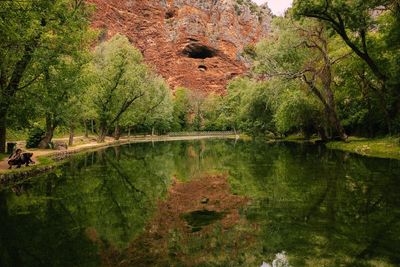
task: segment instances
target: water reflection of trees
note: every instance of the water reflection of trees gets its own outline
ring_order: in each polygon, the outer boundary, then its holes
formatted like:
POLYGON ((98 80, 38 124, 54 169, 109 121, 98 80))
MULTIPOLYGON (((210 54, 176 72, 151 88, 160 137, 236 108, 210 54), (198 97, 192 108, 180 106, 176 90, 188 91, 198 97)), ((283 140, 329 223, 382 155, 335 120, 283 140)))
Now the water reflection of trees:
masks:
POLYGON ((276 153, 270 152, 276 156, 273 169, 268 176, 265 195, 268 196, 268 201, 260 201, 248 209, 247 216, 251 219, 264 222, 262 253, 272 254, 284 250, 288 251, 294 266, 370 266, 371 261, 384 262, 395 264, 399 263, 399 237, 393 233, 399 231, 399 216, 398 202, 396 195, 400 188, 394 174, 399 171, 399 165, 391 166, 393 162, 381 160, 370 160, 359 157, 349 157, 343 153, 311 151, 305 154, 306 160, 290 156, 294 154, 286 149, 280 149, 276 153))
MULTIPOLYGON (((0 199, 0 266, 43 266, 50 262, 52 266, 99 266, 98 249, 106 252, 108 247, 122 250, 142 233, 155 208, 157 201, 165 195, 174 175, 185 181, 209 173, 227 173, 233 193, 252 197, 252 204, 241 212, 252 225, 256 224, 258 230, 254 233, 259 243, 245 250, 239 258, 243 262, 254 262, 271 261, 277 252, 287 250, 292 266, 369 266, 400 263, 400 202, 398 198, 400 165, 398 161, 393 161, 363 158, 308 145, 267 144, 215 140, 211 141, 140 144, 113 148, 80 156, 54 172, 34 179, 14 189, 20 196, 8 191, 1 191, 0 199), (88 239, 88 228, 91 233, 88 239)), ((215 235, 208 238, 202 243, 189 245, 186 251, 222 236, 217 230, 215 235)), ((230 233, 232 241, 248 230, 243 228, 230 233)))
POLYGON ((36 178, 27 191, 19 197, 2 191, 4 207, 0 210, 0 216, 4 222, 0 231, 0 236, 13 242, 1 243, 1 266, 99 266, 97 244, 87 238, 87 228, 94 229, 103 246, 122 247, 142 231, 148 219, 152 213, 152 208, 157 200, 165 194, 170 177, 169 169, 163 156, 158 156, 155 150, 153 154, 147 151, 144 160, 139 154, 137 159, 122 155, 125 151, 121 151, 121 157, 116 156, 114 149, 93 153, 70 162, 60 170, 42 177, 36 178))

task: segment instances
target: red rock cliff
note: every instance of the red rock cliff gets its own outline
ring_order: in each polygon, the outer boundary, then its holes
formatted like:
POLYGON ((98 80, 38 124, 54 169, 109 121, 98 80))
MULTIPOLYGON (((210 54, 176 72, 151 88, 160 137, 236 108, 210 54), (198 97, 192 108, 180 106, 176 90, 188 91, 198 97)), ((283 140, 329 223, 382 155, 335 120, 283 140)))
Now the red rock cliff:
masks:
POLYGON ((156 71, 164 77, 172 87, 182 86, 204 92, 211 92, 224 93, 227 82, 232 78, 246 72, 247 68, 245 60, 241 56, 241 52, 246 45, 251 44, 268 35, 271 17, 270 11, 267 6, 259 7, 248 0, 86 0, 96 5, 96 10, 93 20, 93 26, 103 30, 103 38, 108 38, 117 33, 125 34, 135 46, 141 50, 147 63, 154 67, 156 71))

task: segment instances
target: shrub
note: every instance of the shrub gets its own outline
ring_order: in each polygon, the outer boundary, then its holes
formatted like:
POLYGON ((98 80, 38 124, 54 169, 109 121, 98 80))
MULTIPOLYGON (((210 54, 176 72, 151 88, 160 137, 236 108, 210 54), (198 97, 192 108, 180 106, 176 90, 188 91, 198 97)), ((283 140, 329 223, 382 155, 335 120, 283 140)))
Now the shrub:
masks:
POLYGON ((40 142, 44 136, 45 135, 45 131, 38 127, 34 127, 29 133, 26 146, 28 148, 37 148, 40 142))
POLYGON ((290 91, 284 96, 285 101, 277 108, 275 115, 275 124, 279 133, 286 134, 298 131, 302 131, 306 138, 310 137, 318 128, 322 123, 322 118, 323 114, 318 104, 315 100, 308 98, 303 92, 299 91, 290 91))

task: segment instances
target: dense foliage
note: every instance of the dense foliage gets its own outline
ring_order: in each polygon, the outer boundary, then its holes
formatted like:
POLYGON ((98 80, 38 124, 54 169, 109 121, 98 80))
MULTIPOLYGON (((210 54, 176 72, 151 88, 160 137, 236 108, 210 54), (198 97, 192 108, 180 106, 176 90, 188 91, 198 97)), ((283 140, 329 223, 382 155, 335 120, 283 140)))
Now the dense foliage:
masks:
POLYGON ((107 42, 102 40, 96 41, 98 34, 89 28, 89 21, 92 7, 82 0, 40 1, 0 1, 0 33, 2 37, 0 47, 0 152, 5 152, 6 130, 11 129, 16 131, 29 129, 38 124, 45 132, 38 144, 35 140, 35 147, 48 148, 57 129, 70 129, 70 144, 72 144, 75 128, 85 128, 88 134, 88 126, 92 124, 92 131, 98 134, 98 141, 103 142, 106 135, 110 134, 115 126, 115 137, 119 137, 119 127, 128 130, 135 127, 154 131, 165 132, 169 130, 172 124, 172 97, 169 89, 165 82, 151 71, 143 62, 141 53, 133 47, 126 37, 117 35, 107 42), (97 49, 93 48, 97 43, 97 49))
MULTIPOLYGON (((120 35, 116 35, 109 41, 102 44, 97 48, 93 59, 86 68, 85 73, 88 86, 86 94, 88 94, 88 101, 87 106, 93 109, 99 122, 99 141, 103 142, 109 131, 110 127, 114 126, 118 127, 122 118, 133 108, 136 114, 129 113, 131 115, 122 122, 128 126, 134 126, 135 122, 131 119, 137 119, 158 107, 167 100, 168 90, 167 86, 153 74, 149 70, 143 62, 142 54, 132 46, 126 37, 120 35)), ((118 136, 118 128, 116 132, 118 136)))
MULTIPOLYGON (((36 89, 40 83, 43 91, 53 78, 53 67, 58 66, 63 61, 69 61, 78 53, 87 48, 88 44, 87 40, 90 35, 88 17, 90 9, 83 0, 64 0, 56 1, 38 0, 36 1, 0 1, 0 8, 0 96, 0 152, 4 152, 5 147, 6 131, 8 123, 15 127, 13 117, 14 113, 18 113, 17 117, 22 117, 33 115, 32 108, 25 108, 31 104, 36 108, 35 103, 27 103, 30 99, 24 95, 25 93, 40 94, 36 89)), ((47 98, 42 97, 40 101, 51 101, 52 95, 47 98)), ((26 120, 23 120, 23 127, 27 127, 26 120)))
MULTIPOLYGON (((271 34, 268 38, 253 46, 249 46, 244 49, 244 54, 253 61, 253 69, 248 78, 240 78, 232 81, 228 87, 228 94, 212 110, 219 110, 219 116, 214 116, 212 120, 221 122, 218 127, 223 125, 231 129, 238 129, 256 135, 272 134, 276 136, 302 132, 306 138, 317 134, 321 139, 336 138, 346 141, 348 134, 372 137, 379 135, 398 134, 400 129, 400 83, 399 70, 400 54, 398 26, 400 22, 400 9, 398 1, 319 1, 295 1, 292 9, 288 10, 284 17, 274 17, 271 34)), ((205 125, 211 124, 206 121, 205 125)))
POLYGON ((183 88, 175 88, 172 94, 164 79, 159 77, 144 63, 141 53, 123 35, 116 35, 107 41, 90 28, 89 17, 93 7, 81 0, 39 1, 0 1, 0 34, 2 38, 0 45, 0 152, 4 152, 7 128, 15 131, 26 130, 38 123, 45 132, 38 146, 47 148, 57 130, 69 130, 71 145, 76 128, 84 130, 87 137, 90 127, 93 134, 97 134, 99 143, 104 141, 107 135, 113 135, 117 140, 121 134, 142 133, 164 133, 172 131, 228 130, 245 132, 255 136, 270 135, 274 137, 301 132, 306 138, 317 134, 321 139, 337 138, 345 141, 349 134, 367 136, 398 134, 400 127, 400 34, 398 28, 400 24, 400 6, 398 1, 338 1, 326 0, 294 1, 293 7, 282 17, 274 17, 270 36, 255 45, 245 47, 243 54, 253 63, 253 68, 247 77, 236 78, 227 85, 227 95, 204 94, 183 88))
POLYGON ((37 147, 43 138, 45 134, 45 133, 42 129, 38 127, 33 127, 29 133, 29 134, 26 145, 27 148, 33 148, 37 147))

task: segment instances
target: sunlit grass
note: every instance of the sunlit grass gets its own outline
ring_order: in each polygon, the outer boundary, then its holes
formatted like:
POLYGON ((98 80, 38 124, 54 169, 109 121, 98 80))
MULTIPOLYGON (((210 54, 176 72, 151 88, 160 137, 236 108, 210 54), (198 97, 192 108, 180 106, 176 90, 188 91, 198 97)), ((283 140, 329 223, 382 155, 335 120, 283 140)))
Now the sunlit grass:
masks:
POLYGON ((38 159, 39 163, 36 165, 41 166, 45 166, 49 165, 54 164, 54 160, 51 158, 47 156, 39 156, 38 159))
POLYGON ((327 144, 327 147, 331 149, 336 149, 355 153, 367 156, 383 158, 389 158, 400 159, 400 139, 398 138, 391 137, 372 139, 354 137, 350 137, 348 142, 331 142, 327 144))

